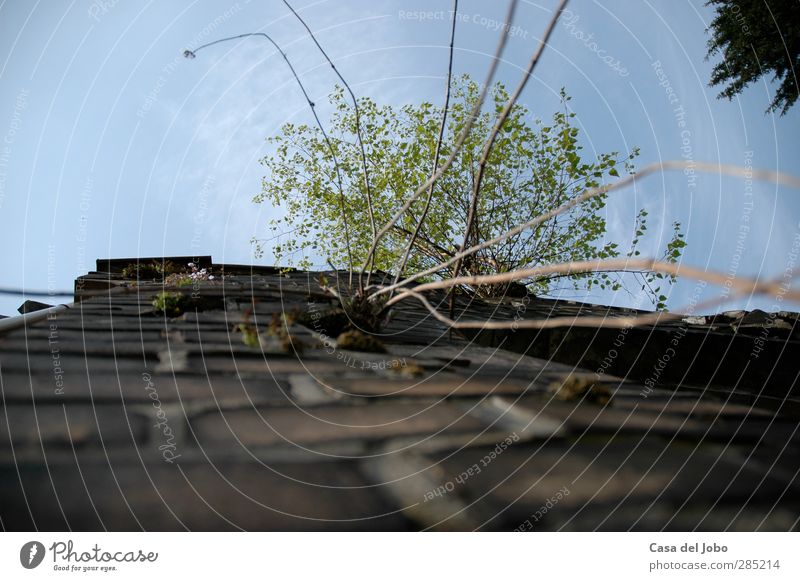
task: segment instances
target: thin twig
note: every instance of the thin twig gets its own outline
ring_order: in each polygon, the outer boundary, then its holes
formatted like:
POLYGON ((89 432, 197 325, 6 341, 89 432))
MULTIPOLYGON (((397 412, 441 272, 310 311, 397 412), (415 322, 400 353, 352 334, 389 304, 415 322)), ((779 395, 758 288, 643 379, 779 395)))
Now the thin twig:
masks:
POLYGON ((262 36, 268 40, 282 56, 291 71, 309 106, 331 154, 337 174, 337 185, 339 192, 348 258, 348 270, 352 273, 350 282, 352 285, 352 276, 353 262, 350 242, 349 231, 341 171, 333 146, 315 109, 315 104, 309 96, 299 76, 285 53, 277 43, 268 35, 262 32, 248 33, 220 39, 204 44, 191 51, 187 50, 184 54, 193 58, 197 51, 225 41, 254 36, 262 36))
MULTIPOLYGON (((462 146, 466 140, 476 119, 477 119, 498 65, 509 35, 504 32, 500 36, 496 50, 489 67, 486 79, 473 108, 454 144, 452 151, 441 167, 412 194, 398 211, 377 233, 374 237, 362 269, 364 271, 372 260, 380 240, 389 232, 394 224, 400 219, 416 200, 444 174, 456 158, 462 146)), ((518 0, 511 0, 508 11, 505 18, 503 30, 508 30, 511 25, 518 0)))
MULTIPOLYGON (((478 166, 477 173, 474 179, 474 184, 463 238, 458 253, 463 253, 470 239, 476 217, 479 195, 487 163, 493 147, 500 132, 532 74, 568 0, 562 0, 550 20, 544 34, 531 58, 527 68, 514 92, 508 100, 499 116, 489 137, 484 146, 478 166)), ((457 258, 453 271, 453 278, 459 277, 463 260, 457 258)), ((454 291, 450 298, 450 315, 452 318, 455 305, 454 291)))
POLYGON ((412 275, 395 284, 379 289, 373 296, 389 292, 409 284, 415 280, 442 270, 460 258, 471 255, 561 214, 587 200, 627 186, 653 173, 670 170, 679 170, 687 168, 710 173, 719 173, 768 181, 800 189, 800 178, 790 175, 770 170, 747 168, 735 165, 723 165, 687 160, 674 160, 654 163, 646 166, 637 173, 626 176, 615 182, 587 190, 582 194, 570 200, 562 205, 527 222, 519 225, 496 237, 476 245, 430 268, 412 275))
MULTIPOLYGON (((440 129, 435 149, 433 164, 431 174, 434 176, 438 167, 439 160, 443 138, 446 128, 447 116, 450 98, 455 36, 458 8, 458 0, 454 0, 452 15, 452 25, 449 49, 449 57, 444 104, 440 129)), ((434 182, 432 181, 428 191, 428 195, 426 201, 422 214, 417 222, 415 229, 405 249, 403 257, 394 280, 395 285, 401 277, 409 258, 411 250, 417 238, 428 213, 432 199, 434 190, 434 182)))
MULTIPOLYGON (((357 100, 351 88, 334 64, 326 52, 317 40, 310 28, 300 15, 294 10, 287 0, 283 0, 285 4, 307 31, 313 41, 347 90, 353 102, 354 109, 357 139, 359 144, 364 174, 365 193, 367 200, 367 206, 373 238, 374 240, 376 233, 376 228, 373 211, 373 205, 367 163, 367 158, 363 142, 360 121, 360 113, 357 100)), ((359 285, 361 285, 361 281, 359 276, 359 285)), ((352 265, 350 269, 352 272, 352 265)))
MULTIPOLYGON (((655 325, 665 321, 682 319, 686 314, 658 311, 641 315, 625 316, 564 316, 541 319, 529 319, 509 321, 456 321, 440 313, 436 309, 419 290, 422 286, 412 290, 405 290, 386 303, 387 307, 406 298, 416 298, 438 320, 455 329, 543 329, 570 326, 604 328, 628 328, 645 325, 655 325)), ((715 298, 693 306, 691 316, 697 308, 707 308, 728 302, 738 295, 757 293, 766 294, 776 289, 791 300, 800 300, 800 293, 785 291, 778 280, 765 283, 747 279, 740 284, 736 284, 729 295, 715 298)), ((709 273, 718 276, 725 276, 718 273, 709 273)))
MULTIPOLYGON (((790 291, 776 282, 761 282, 750 279, 736 280, 725 274, 714 271, 707 271, 694 267, 653 259, 626 259, 615 259, 567 262, 495 274, 459 277, 425 283, 414 288, 416 292, 439 289, 446 289, 458 285, 476 286, 503 284, 527 278, 552 274, 571 274, 591 272, 600 272, 645 271, 667 274, 675 277, 684 276, 720 285, 724 285, 743 290, 762 293, 780 293, 788 300, 800 300, 800 291, 790 291)), ((401 295, 397 295, 387 302, 386 306, 397 303, 401 295)))
POLYGON ((594 316, 556 317, 544 319, 528 319, 512 321, 456 321, 439 312, 422 294, 411 290, 405 290, 392 299, 416 298, 430 313, 433 317, 452 328, 459 329, 515 329, 520 328, 539 329, 569 326, 606 327, 625 327, 658 322, 663 319, 672 319, 681 317, 675 314, 659 312, 635 317, 606 317, 594 316))

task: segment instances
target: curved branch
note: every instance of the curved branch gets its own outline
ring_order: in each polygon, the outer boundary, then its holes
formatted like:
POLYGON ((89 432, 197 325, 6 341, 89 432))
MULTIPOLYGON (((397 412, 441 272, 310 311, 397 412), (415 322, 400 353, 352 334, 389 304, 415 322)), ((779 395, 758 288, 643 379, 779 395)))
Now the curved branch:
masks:
POLYGON ((456 321, 440 313, 427 299, 424 295, 411 290, 405 290, 399 294, 394 299, 409 298, 415 298, 430 312, 433 317, 452 328, 459 329, 516 329, 520 328, 535 329, 553 328, 566 326, 607 327, 611 328, 632 326, 657 323, 663 320, 671 320, 682 318, 682 315, 660 312, 653 313, 646 315, 627 317, 575 316, 554 317, 545 319, 526 319, 511 321, 456 321))
MULTIPOLYGON (((707 271, 694 267, 652 259, 611 259, 607 260, 580 261, 555 264, 490 275, 466 276, 425 283, 413 288, 417 292, 438 289, 444 289, 463 284, 474 286, 503 284, 526 278, 551 274, 572 274, 590 272, 612 271, 616 272, 641 271, 656 272, 676 276, 685 276, 719 285, 726 285, 746 292, 769 293, 780 294, 790 300, 800 300, 800 291, 788 291, 777 282, 761 282, 751 279, 737 280, 717 271, 707 271)), ((385 303, 387 307, 397 302, 403 294, 399 294, 385 303)))
MULTIPOLYGON (((360 113, 357 100, 351 88, 320 44, 307 24, 293 8, 287 0, 283 0, 285 4, 307 31, 313 41, 347 90, 353 102, 355 118, 357 139, 359 144, 364 173, 365 193, 367 200, 368 211, 373 237, 375 237, 376 227, 374 218, 372 198, 367 163, 367 159, 362 137, 360 122, 360 113)), ((352 265, 350 269, 352 272, 352 265)))
POLYGON ((339 193, 349 266, 348 270, 352 271, 353 263, 346 209, 341 171, 333 146, 319 118, 315 108, 315 104, 310 98, 296 71, 285 53, 277 43, 268 35, 262 32, 256 32, 237 35, 216 40, 197 47, 194 51, 188 50, 184 51, 184 56, 188 58, 195 58, 196 52, 207 47, 220 43, 241 38, 256 36, 262 36, 268 40, 282 56, 291 71, 309 106, 331 154, 337 174, 337 185, 339 193))
MULTIPOLYGON (((507 40, 508 34, 504 32, 501 35, 485 81, 475 105, 466 121, 465 125, 457 138, 452 151, 441 167, 412 194, 398 211, 375 235, 362 268, 362 272, 366 269, 373 258, 379 242, 391 229, 394 224, 398 221, 417 199, 443 175, 454 161, 467 138, 475 121, 478 117, 486 95, 493 79, 507 40)), ((504 30, 508 30, 513 19, 518 0, 511 0, 504 24, 504 30)))
MULTIPOLYGON (((527 69, 523 75, 514 92, 508 100, 497 120, 482 152, 474 182, 472 194, 463 239, 459 249, 459 253, 463 252, 468 244, 473 228, 477 210, 479 193, 481 188, 487 162, 498 135, 530 78, 568 0, 561 0, 550 21, 541 40, 528 65, 527 69)), ((456 259, 453 276, 458 277, 461 269, 462 259, 456 259)), ((454 305, 454 298, 451 296, 451 317, 454 305)))
MULTIPOLYGON (((432 171, 432 176, 435 175, 438 166, 442 142, 446 126, 447 116, 450 98, 451 83, 454 51, 454 42, 456 27, 458 8, 458 0, 454 0, 454 5, 452 13, 452 25, 449 49, 449 57, 445 96, 442 118, 438 137, 435 149, 432 171)), ((406 266, 413 246, 427 216, 430 206, 434 190, 434 182, 432 182, 429 188, 425 206, 412 235, 405 249, 403 257, 394 280, 395 285, 399 280, 406 266)))
POLYGON ((690 167, 697 171, 720 173, 742 177, 759 179, 800 189, 800 178, 770 170, 746 168, 742 166, 714 164, 689 160, 674 160, 654 163, 644 167, 638 173, 627 176, 613 183, 590 189, 560 206, 512 229, 503 234, 474 246, 429 269, 414 274, 397 283, 378 290, 373 296, 389 292, 406 285, 421 277, 436 273, 459 259, 473 254, 561 214, 587 200, 627 186, 653 173, 669 170, 678 170, 690 167))
MULTIPOLYGON (((544 329, 568 326, 606 328, 626 328, 657 323, 684 318, 684 314, 658 311, 641 315, 612 317, 608 316, 564 316, 541 319, 528 319, 509 321, 456 321, 438 312, 434 306, 418 290, 421 286, 414 290, 406 289, 386 303, 387 307, 406 298, 416 298, 438 320, 453 328, 472 329, 544 329)), ((728 302, 736 296, 755 292, 760 293, 768 293, 777 288, 784 292, 779 280, 766 283, 762 283, 749 279, 736 284, 729 295, 715 298, 692 306, 692 312, 699 308, 707 308, 728 302)), ((800 292, 786 292, 782 295, 794 300, 800 300, 800 292)), ((719 273, 703 273, 715 275, 719 273)))

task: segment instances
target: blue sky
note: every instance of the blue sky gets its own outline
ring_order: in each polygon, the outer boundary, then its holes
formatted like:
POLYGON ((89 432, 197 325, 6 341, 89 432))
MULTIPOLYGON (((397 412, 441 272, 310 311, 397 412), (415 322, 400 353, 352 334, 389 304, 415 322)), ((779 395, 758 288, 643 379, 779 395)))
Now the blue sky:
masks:
MULTIPOLYGON (((222 37, 254 31, 267 32, 285 49, 321 112, 336 78, 302 27, 279 0, 166 2, 95 0, 53 1, 7 0, 0 2, 0 235, 4 249, 0 286, 69 289, 75 277, 94 268, 95 257, 211 254, 217 262, 271 264, 270 254, 254 262, 249 240, 264 235, 274 208, 250 203, 264 176, 258 160, 268 152, 265 140, 285 122, 311 122, 310 114, 282 59, 263 38, 249 38, 204 49, 194 61, 181 58, 182 51, 222 37)), ((707 83, 713 62, 705 61, 706 27, 714 15, 696 1, 599 2, 572 0, 521 100, 538 116, 548 118, 558 105, 558 89, 566 86, 589 152, 641 148, 638 164, 686 156, 697 161, 745 164, 798 174, 800 107, 781 117, 764 113, 775 87, 765 80, 731 102, 717 100, 707 83)), ((777 277, 791 266, 792 241, 800 232, 799 192, 772 184, 701 174, 692 180, 679 172, 642 180, 637 187, 618 192, 608 206, 609 238, 629 240, 635 210, 646 206, 651 217, 649 247, 653 252, 667 239, 669 223, 680 219, 687 231, 686 263, 742 276, 777 277)), ((449 1, 298 0, 294 3, 357 94, 392 104, 442 100, 451 9, 449 1)), ((454 70, 482 80, 495 46, 506 2, 460 1, 454 70)), ((515 86, 556 3, 521 2, 497 79, 515 86)), ((726 306, 769 309, 799 306, 778 304, 774 297, 745 297, 726 306)), ((671 289, 670 308, 686 305, 697 286, 685 280, 671 289)), ((23 297, 0 297, 0 313, 13 314, 23 297)), ((630 304, 630 295, 590 295, 589 300, 630 304)), ((700 299, 710 299, 720 287, 708 287, 700 299)))

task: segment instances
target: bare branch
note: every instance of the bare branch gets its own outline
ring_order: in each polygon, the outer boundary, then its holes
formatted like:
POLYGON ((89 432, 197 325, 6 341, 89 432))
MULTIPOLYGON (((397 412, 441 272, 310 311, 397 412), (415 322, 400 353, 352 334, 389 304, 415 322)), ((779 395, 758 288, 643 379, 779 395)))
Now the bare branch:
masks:
MULTIPOLYGON (((509 35, 504 32, 500 36, 494 56, 490 64, 487 76, 476 103, 459 135, 449 156, 439 169, 412 194, 398 211, 381 229, 373 238, 372 244, 362 267, 362 271, 366 270, 371 260, 373 260, 374 254, 380 241, 391 229, 394 224, 400 219, 416 200, 444 174, 456 158, 468 136, 476 119, 477 119, 489 88, 493 79, 509 35)), ((502 30, 509 30, 518 1, 518 0, 511 0, 502 30)))
MULTIPOLYGON (((489 137, 484 146, 475 178, 464 235, 458 253, 463 253, 469 242, 476 218, 478 199, 487 163, 496 140, 502 128, 525 87, 537 64, 564 8, 569 0, 561 0, 550 21, 530 61, 526 70, 512 95, 508 100, 499 116, 489 137)), ((458 258, 455 264, 453 276, 458 278, 461 268, 462 260, 458 258)), ((454 297, 451 297, 451 317, 454 305, 454 297)))
MULTIPOLYGON (((435 149, 432 171, 432 178, 435 174, 438 166, 442 142, 446 127, 447 115, 450 97, 455 35, 458 10, 458 0, 454 0, 452 15, 452 25, 449 52, 448 70, 447 75, 445 97, 440 129, 435 149)), ((434 182, 432 181, 429 188, 425 205, 421 216, 417 223, 411 238, 408 242, 401 262, 394 280, 395 285, 399 280, 405 268, 409 258, 411 250, 426 218, 429 210, 434 190, 434 182)))
MULTIPOLYGON (((641 315, 627 316, 565 316, 542 319, 528 319, 509 321, 456 321, 442 314, 418 291, 423 285, 414 290, 406 289, 387 302, 387 307, 406 298, 416 298, 438 320, 455 329, 542 329, 562 327, 627 328, 645 325, 655 325, 662 322, 682 319, 686 314, 657 311, 641 315)), ((715 298, 693 306, 691 315, 698 309, 710 308, 728 302, 736 296, 755 293, 768 293, 779 288, 784 296, 793 300, 800 300, 800 292, 786 292, 780 284, 780 279, 763 284, 749 278, 734 285, 729 295, 715 298)), ((708 273, 700 271, 705 273, 725 278, 720 273, 708 273)))
POLYGON ((408 298, 415 298, 430 312, 433 317, 452 328, 459 329, 516 329, 520 328, 539 329, 570 326, 605 327, 625 327, 658 322, 662 320, 681 318, 677 314, 658 312, 642 316, 624 317, 580 316, 570 317, 554 317, 546 319, 527 319, 511 321, 456 321, 439 312, 422 294, 411 290, 405 290, 393 298, 392 301, 408 298))
POLYGON ((262 32, 247 33, 231 37, 223 38, 203 45, 191 51, 185 51, 193 57, 198 51, 207 47, 220 43, 241 38, 256 36, 261 36, 267 39, 275 48, 283 58, 302 92, 326 143, 331 154, 337 175, 337 185, 339 192, 348 258, 348 269, 352 274, 353 263, 345 203, 340 167, 334 149, 315 108, 315 103, 312 101, 291 62, 286 54, 272 37, 262 32))
POLYGON ((397 283, 378 290, 374 296, 395 290, 408 284, 419 278, 438 272, 456 261, 518 234, 525 230, 547 221, 590 199, 627 186, 651 174, 669 170, 680 170, 691 167, 696 171, 719 173, 768 181, 800 189, 800 178, 771 170, 755 169, 734 165, 723 165, 687 160, 673 160, 654 163, 646 166, 636 174, 629 175, 613 183, 590 189, 560 206, 512 229, 503 234, 474 246, 433 267, 412 275, 397 283))
MULTIPOLYGON (((360 114, 357 100, 351 88, 320 44, 307 24, 303 19, 293 8, 287 0, 283 0, 285 4, 307 31, 313 41, 347 90, 353 102, 357 137, 360 148, 364 174, 365 193, 372 232, 374 238, 376 234, 376 228, 373 211, 372 197, 367 164, 367 159, 362 137, 360 122, 360 114)), ((352 265, 349 270, 352 272, 352 265)), ((347 212, 344 208, 342 212, 347 212)))
MULTIPOLYGON (((717 271, 706 271, 695 267, 651 259, 626 259, 616 259, 570 262, 541 266, 504 273, 453 278, 421 284, 414 289, 417 293, 429 290, 450 288, 457 285, 467 285, 474 286, 502 284, 522 279, 553 274, 571 274, 589 272, 645 271, 662 273, 677 277, 684 276, 720 285, 726 285, 747 292, 782 294, 788 300, 800 300, 800 291, 788 291, 777 282, 761 282, 751 279, 737 280, 717 271)), ((398 295, 387 301, 386 306, 396 303, 402 295, 398 295)))

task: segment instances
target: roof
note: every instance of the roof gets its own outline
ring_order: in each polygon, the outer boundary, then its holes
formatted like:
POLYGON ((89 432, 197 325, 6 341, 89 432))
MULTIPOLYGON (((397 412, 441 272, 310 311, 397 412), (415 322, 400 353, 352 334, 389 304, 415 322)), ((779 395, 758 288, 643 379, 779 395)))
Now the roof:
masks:
MULTIPOLYGON (((320 288, 319 273, 213 263, 210 257, 138 258, 139 264, 193 262, 216 277, 166 289, 183 296, 182 313, 155 313, 153 299, 165 290, 164 281, 131 277, 133 259, 97 260, 97 270, 77 279, 74 305, 28 314, 21 325, 0 331, 0 520, 8 530, 474 530, 715 530, 796 529, 800 512, 795 475, 800 467, 793 381, 766 394, 734 384, 672 381, 671 370, 649 384, 647 374, 620 373, 645 345, 635 329, 617 346, 620 329, 607 336, 600 330, 488 333, 470 337, 451 332, 413 301, 400 303, 389 325, 376 335, 385 353, 363 352, 364 343, 336 341, 334 300, 320 288), (617 353, 600 375, 595 360, 610 357, 609 344, 617 353)), ((663 354, 677 334, 694 350, 693 334, 704 334, 715 347, 746 329, 747 316, 742 313, 736 334, 727 319, 693 320, 650 331, 652 353, 663 354)), ((537 299, 529 302, 524 317, 604 310, 614 317, 625 311, 537 299)), ((457 308, 468 316, 512 317, 520 303, 492 304, 463 298, 457 308)), ((782 375, 798 374, 796 363, 779 360, 782 375)), ((794 322, 777 341, 794 346, 794 322)), ((326 272, 330 285, 347 282, 344 273, 326 272)))

